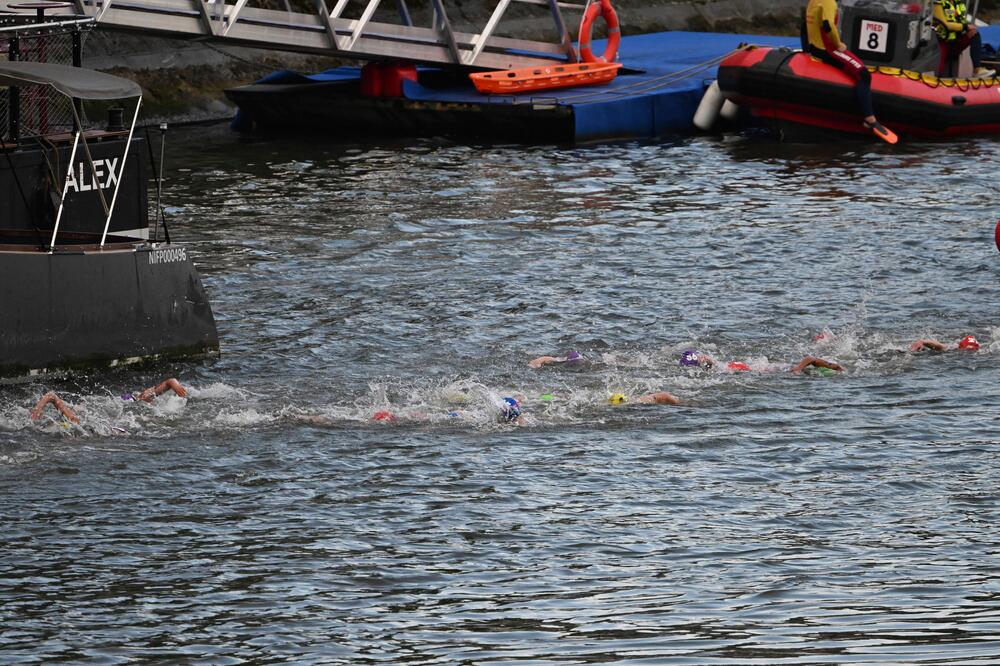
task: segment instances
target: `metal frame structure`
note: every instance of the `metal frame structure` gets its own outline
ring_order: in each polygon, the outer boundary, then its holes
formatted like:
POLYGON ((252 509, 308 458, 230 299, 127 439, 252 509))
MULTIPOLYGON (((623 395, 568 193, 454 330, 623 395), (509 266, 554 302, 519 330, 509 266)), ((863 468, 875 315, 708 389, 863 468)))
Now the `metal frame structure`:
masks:
MULTIPOLYGON (((73 109, 75 123, 73 143, 67 167, 67 171, 60 193, 60 201, 57 213, 49 247, 50 254, 56 250, 56 240, 65 203, 65 198, 69 183, 72 178, 75 165, 75 157, 81 138, 92 175, 96 173, 96 168, 91 155, 81 120, 74 104, 73 109)), ((124 178, 125 169, 142 100, 142 95, 137 96, 136 105, 125 146, 122 162, 115 180, 115 185, 110 206, 106 200, 103 193, 99 188, 97 191, 106 214, 106 218, 100 242, 101 249, 105 246, 110 225, 121 184, 124 178)))
POLYGON ((405 0, 395 0, 401 24, 372 21, 381 0, 367 0, 359 19, 342 18, 350 0, 337 0, 330 10, 324 0, 316 0, 316 13, 262 9, 247 6, 247 0, 74 0, 77 12, 95 18, 101 26, 181 37, 194 37, 241 45, 369 60, 395 60, 482 69, 505 69, 577 62, 577 55, 562 16, 562 9, 582 11, 585 6, 556 0, 500 0, 482 31, 473 34, 454 31, 442 0, 430 0, 434 13, 432 27, 414 26, 405 0), (559 39, 557 43, 499 37, 493 35, 506 11, 514 2, 548 7, 559 39))

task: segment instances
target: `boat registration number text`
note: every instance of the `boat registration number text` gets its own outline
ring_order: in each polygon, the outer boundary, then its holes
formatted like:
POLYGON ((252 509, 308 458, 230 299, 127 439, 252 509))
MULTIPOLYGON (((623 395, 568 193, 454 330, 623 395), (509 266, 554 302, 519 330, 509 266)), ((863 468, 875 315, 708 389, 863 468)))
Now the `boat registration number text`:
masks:
POLYGON ((182 262, 187 260, 185 248, 168 248, 149 251, 149 264, 152 265, 166 263, 182 262))
POLYGON ((862 20, 860 28, 858 46, 859 50, 864 50, 883 54, 887 51, 889 35, 889 23, 866 20, 862 20))

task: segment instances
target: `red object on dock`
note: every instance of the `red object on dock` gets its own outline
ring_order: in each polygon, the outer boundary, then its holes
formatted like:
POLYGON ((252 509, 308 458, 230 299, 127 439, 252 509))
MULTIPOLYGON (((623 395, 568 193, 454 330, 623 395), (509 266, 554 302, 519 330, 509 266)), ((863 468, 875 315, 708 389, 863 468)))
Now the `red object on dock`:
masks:
POLYGON ((508 94, 567 87, 607 83, 613 80, 622 66, 622 63, 578 63, 571 64, 474 73, 469 76, 479 93, 508 94))
POLYGON ((415 65, 409 63, 381 62, 371 62, 362 67, 361 74, 361 95, 368 97, 403 97, 403 80, 418 81, 417 70, 415 65))
POLYGON ((381 63, 374 62, 364 65, 361 70, 360 89, 361 95, 367 97, 377 97, 381 96, 382 87, 381 78, 381 63))
POLYGON ((417 70, 415 64, 401 63, 386 63, 382 65, 381 74, 381 96, 386 97, 403 97, 403 82, 406 80, 417 81, 417 70))

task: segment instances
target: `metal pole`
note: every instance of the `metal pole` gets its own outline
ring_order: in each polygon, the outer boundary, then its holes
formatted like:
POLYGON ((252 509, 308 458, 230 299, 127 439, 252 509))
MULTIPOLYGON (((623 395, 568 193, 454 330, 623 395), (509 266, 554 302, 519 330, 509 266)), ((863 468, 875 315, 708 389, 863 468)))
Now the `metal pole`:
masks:
MULTIPOLYGON (((74 67, 82 67, 82 38, 80 29, 77 26, 72 33, 72 63, 74 67)), ((74 118, 74 122, 78 123, 83 114, 82 101, 78 98, 73 98, 72 102, 75 110, 74 118)), ((73 129, 80 129, 79 124, 73 129)))
POLYGON ((406 0, 396 0, 397 8, 401 19, 406 26, 413 26, 413 22, 406 3, 406 0))
POLYGON ((975 20, 978 13, 978 8, 980 3, 979 0, 976 0, 974 5, 973 8, 972 15, 972 19, 973 25, 975 24, 975 20))
POLYGON ((64 203, 69 180, 73 172, 75 156, 82 130, 79 130, 74 133, 74 139, 73 146, 71 151, 67 173, 62 189, 60 199, 60 205, 57 213, 49 248, 49 254, 53 253, 55 246, 55 242, 61 218, 64 208, 64 203))
POLYGON ((129 132, 118 180, 117 180, 109 212, 106 221, 100 245, 103 249, 105 242, 114 208, 117 199, 117 195, 121 188, 121 184, 124 177, 124 173, 127 162, 127 158, 130 151, 132 138, 142 99, 140 95, 137 99, 135 111, 129 132))
POLYGON ((578 62, 578 57, 573 45, 573 40, 568 30, 561 14, 557 0, 549 0, 550 9, 556 28, 560 35, 564 50, 566 51, 568 60, 573 63, 578 62))
MULTIPOLYGON (((157 181, 156 204, 156 210, 157 220, 161 220, 163 225, 166 243, 170 241, 165 219, 162 214, 161 199, 163 176, 164 151, 165 147, 165 138, 168 127, 166 123, 161 123, 159 127, 161 132, 161 145, 159 167, 157 181)), ((156 225, 154 222, 154 241, 156 236, 156 225)))
MULTIPOLYGON (((9 137, 13 143, 19 143, 20 133, 20 89, 15 86, 8 87, 9 121, 9 137)), ((10 41, 8 57, 10 61, 18 61, 20 57, 19 42, 19 35, 15 32, 10 41)))

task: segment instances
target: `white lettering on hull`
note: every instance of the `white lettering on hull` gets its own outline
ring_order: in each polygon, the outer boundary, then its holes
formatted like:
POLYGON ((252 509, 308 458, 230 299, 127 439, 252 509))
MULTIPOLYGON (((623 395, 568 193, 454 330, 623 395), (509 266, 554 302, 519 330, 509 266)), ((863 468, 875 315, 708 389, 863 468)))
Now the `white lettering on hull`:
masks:
POLYGON ((149 252, 149 264, 153 265, 165 263, 171 263, 187 261, 186 252, 186 248, 175 247, 163 249, 156 249, 149 252))
POLYGON ((117 184, 119 179, 117 169, 119 158, 114 158, 94 160, 94 169, 90 169, 89 162, 80 162, 77 169, 71 171, 67 174, 66 187, 67 192, 85 192, 100 189, 107 189, 117 184))

